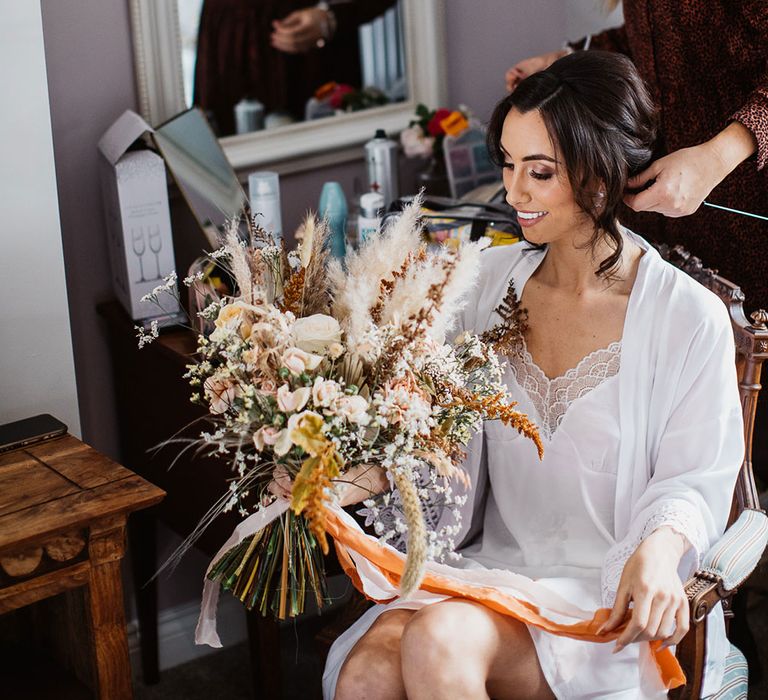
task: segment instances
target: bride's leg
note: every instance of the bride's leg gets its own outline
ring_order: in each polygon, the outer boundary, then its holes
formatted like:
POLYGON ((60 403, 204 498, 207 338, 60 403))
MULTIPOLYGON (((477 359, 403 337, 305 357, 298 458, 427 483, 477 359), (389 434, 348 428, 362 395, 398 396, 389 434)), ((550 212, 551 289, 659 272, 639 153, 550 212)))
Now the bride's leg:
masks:
POLYGON ((457 599, 452 599, 420 609, 408 622, 403 633, 401 647, 403 677, 408 700, 442 699, 471 700, 492 698, 499 700, 510 698, 536 700, 554 698, 541 670, 533 642, 524 624, 473 602, 457 599))
POLYGON ((395 609, 382 613, 368 630, 358 641, 348 655, 340 671, 335 692, 335 700, 405 700, 406 696, 402 678, 400 644, 404 627, 416 612, 412 610, 395 609))

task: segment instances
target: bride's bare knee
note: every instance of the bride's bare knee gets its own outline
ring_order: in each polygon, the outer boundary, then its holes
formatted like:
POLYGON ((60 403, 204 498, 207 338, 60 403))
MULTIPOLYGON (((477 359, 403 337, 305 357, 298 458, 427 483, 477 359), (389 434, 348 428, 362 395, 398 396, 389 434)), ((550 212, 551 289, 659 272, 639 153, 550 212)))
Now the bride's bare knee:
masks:
POLYGON ((350 654, 343 666, 336 683, 335 700, 400 700, 405 697, 401 689, 399 656, 394 656, 375 649, 366 648, 350 654))
POLYGON ((411 610, 394 610, 382 614, 352 649, 342 667, 336 685, 335 700, 403 700, 405 695, 400 664, 400 641, 403 628, 413 614, 411 610))
POLYGON ((467 678, 476 678, 481 683, 485 677, 483 666, 484 662, 481 654, 471 654, 462 642, 466 628, 461 607, 448 601, 423 608, 417 612, 405 626, 401 643, 401 665, 406 687, 412 682, 443 682, 464 684, 467 678))

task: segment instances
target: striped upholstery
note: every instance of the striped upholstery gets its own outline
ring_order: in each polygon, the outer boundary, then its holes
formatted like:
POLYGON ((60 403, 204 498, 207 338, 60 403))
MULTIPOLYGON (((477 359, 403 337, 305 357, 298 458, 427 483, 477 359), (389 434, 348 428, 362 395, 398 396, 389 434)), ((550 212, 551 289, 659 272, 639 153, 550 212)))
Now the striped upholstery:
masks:
POLYGON ((743 655, 735 646, 731 645, 730 652, 726 660, 725 670, 721 689, 715 694, 708 696, 707 700, 746 700, 748 695, 748 672, 747 663, 743 655))
POLYGON ((755 568, 768 543, 768 517, 761 511, 747 509, 743 511, 738 519, 731 526, 724 535, 707 553, 702 561, 701 570, 721 577, 725 590, 731 590, 739 586, 755 568))

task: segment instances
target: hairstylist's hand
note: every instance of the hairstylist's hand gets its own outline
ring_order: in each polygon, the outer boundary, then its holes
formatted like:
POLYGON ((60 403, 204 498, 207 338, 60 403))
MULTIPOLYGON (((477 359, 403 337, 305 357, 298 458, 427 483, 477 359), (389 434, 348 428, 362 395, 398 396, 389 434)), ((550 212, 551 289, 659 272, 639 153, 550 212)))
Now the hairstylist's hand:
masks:
POLYGON ((628 189, 640 188, 653 181, 649 187, 636 194, 626 194, 623 201, 635 211, 654 211, 670 217, 686 216, 695 212, 709 194, 725 176, 724 169, 721 162, 707 143, 676 151, 655 161, 645 170, 628 181, 628 189))
POLYGON ((689 626, 689 607, 682 583, 677 573, 677 567, 687 546, 686 540, 670 528, 662 527, 652 533, 641 543, 625 565, 619 585, 614 606, 608 619, 602 628, 602 632, 609 632, 619 626, 625 617, 631 601, 633 606, 631 618, 616 642, 614 654, 633 642, 664 639, 667 645, 676 645, 685 636, 689 626))
POLYGON ((532 74, 545 69, 551 65, 554 61, 568 53, 568 50, 560 50, 525 59, 519 62, 507 70, 505 75, 506 87, 509 92, 514 91, 520 82, 532 74))
POLYGON ((281 51, 293 54, 306 52, 318 46, 318 40, 328 38, 324 35, 328 32, 328 20, 326 11, 316 7, 310 7, 291 12, 285 19, 273 21, 274 30, 271 36, 271 45, 281 51))
POLYGON ((624 198, 625 203, 636 211, 654 211, 672 217, 684 216, 695 212, 713 189, 742 162, 757 150, 757 141, 755 135, 741 123, 734 121, 708 141, 696 146, 676 151, 654 162, 644 171, 629 180, 628 189, 640 188, 652 181, 651 187, 636 194, 627 194, 624 198))

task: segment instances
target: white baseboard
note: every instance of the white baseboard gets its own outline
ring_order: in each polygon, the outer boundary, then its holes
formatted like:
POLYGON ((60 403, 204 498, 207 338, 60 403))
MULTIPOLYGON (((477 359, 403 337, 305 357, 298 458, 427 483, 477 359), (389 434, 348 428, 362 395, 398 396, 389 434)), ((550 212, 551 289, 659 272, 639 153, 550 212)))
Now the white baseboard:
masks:
MULTIPOLYGON (((194 641, 194 633, 200 610, 199 602, 191 602, 160 611, 158 618, 159 666, 161 671, 204 656, 218 650, 205 645, 196 645, 194 641)), ((217 619, 217 627, 224 647, 235 645, 248 639, 244 607, 238 600, 229 595, 222 595, 219 601, 217 619)), ((132 668, 139 669, 141 665, 140 656, 140 641, 138 627, 138 621, 134 619, 127 624, 129 649, 132 668)))

